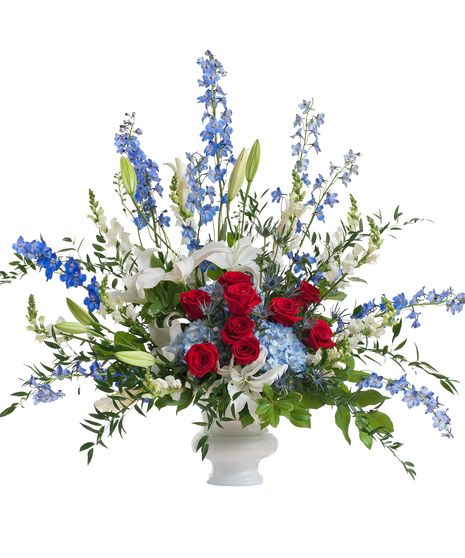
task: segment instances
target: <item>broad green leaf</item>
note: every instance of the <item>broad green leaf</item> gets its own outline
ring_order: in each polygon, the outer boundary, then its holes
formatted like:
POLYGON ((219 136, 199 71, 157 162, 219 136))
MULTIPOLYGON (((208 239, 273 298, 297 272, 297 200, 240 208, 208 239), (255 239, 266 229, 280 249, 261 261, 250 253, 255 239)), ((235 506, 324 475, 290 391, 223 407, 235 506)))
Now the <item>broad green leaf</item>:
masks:
POLYGON ((351 417, 350 412, 347 408, 341 405, 338 408, 335 415, 335 420, 336 424, 341 430, 347 442, 351 445, 351 441, 348 433, 348 429, 351 417))
POLYGON ((360 439, 368 449, 371 449, 373 441, 373 437, 364 432, 360 430, 359 431, 359 435, 360 439))
POLYGON ((353 398, 355 402, 362 407, 372 405, 376 405, 390 398, 383 395, 377 391, 370 389, 365 391, 360 392, 360 394, 357 398, 353 398))
POLYGON ((273 400, 273 393, 272 389, 268 384, 264 383, 263 386, 263 392, 266 397, 271 401, 273 400))
POLYGON ((389 417, 385 414, 377 410, 376 412, 368 415, 370 423, 370 428, 374 429, 383 425, 387 431, 391 433, 394 431, 393 423, 389 417))
POLYGON ((275 428, 278 426, 280 419, 280 412, 276 405, 273 405, 271 410, 267 417, 271 425, 275 428))
POLYGON ((317 395, 309 396, 304 396, 300 402, 300 407, 308 408, 313 409, 317 409, 325 405, 323 398, 320 395, 316 394, 317 395))

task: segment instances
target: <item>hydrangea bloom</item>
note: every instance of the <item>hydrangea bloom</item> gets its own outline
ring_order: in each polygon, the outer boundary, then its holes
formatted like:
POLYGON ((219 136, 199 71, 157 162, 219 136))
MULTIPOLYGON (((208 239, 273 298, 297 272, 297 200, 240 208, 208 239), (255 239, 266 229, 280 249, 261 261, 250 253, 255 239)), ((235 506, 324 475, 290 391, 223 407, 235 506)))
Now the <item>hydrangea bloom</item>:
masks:
POLYGON ((295 334, 293 328, 284 326, 278 323, 270 322, 264 322, 264 326, 259 331, 255 332, 255 336, 268 351, 267 361, 263 369, 268 370, 275 368, 282 365, 288 364, 290 369, 295 373, 304 372, 307 368, 306 361, 307 351, 295 334))

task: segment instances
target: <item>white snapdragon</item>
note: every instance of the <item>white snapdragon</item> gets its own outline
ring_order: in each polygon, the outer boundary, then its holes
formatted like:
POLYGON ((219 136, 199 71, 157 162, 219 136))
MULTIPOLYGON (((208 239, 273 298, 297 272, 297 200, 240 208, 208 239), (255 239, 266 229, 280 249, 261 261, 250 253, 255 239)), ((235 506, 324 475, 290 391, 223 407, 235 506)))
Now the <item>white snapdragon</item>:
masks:
POLYGON ((121 251, 123 255, 131 250, 133 246, 129 239, 130 233, 125 232, 123 226, 118 222, 116 218, 112 218, 111 223, 110 221, 111 227, 106 233, 107 241, 106 247, 108 248, 115 247, 119 240, 121 251))
POLYGON ((326 272, 323 273, 324 278, 330 283, 333 283, 336 279, 340 273, 340 269, 336 263, 332 263, 331 265, 330 263, 330 270, 326 272))
POLYGON ((123 317, 119 311, 120 310, 116 310, 111 313, 111 316, 114 322, 118 324, 119 323, 123 320, 123 317))
POLYGON ((349 275, 353 275, 354 271, 357 266, 357 262, 354 258, 352 253, 348 253, 344 259, 341 263, 341 268, 343 273, 349 275))

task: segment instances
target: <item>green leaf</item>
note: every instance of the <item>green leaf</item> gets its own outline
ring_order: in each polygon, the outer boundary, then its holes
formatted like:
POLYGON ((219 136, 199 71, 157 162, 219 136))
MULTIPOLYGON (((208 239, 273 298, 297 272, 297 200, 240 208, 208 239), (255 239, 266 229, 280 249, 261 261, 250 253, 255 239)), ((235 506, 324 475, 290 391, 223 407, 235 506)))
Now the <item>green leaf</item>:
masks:
POLYGON ((27 392, 19 391, 21 392, 16 392, 11 394, 11 396, 22 397, 27 396, 30 394, 27 392))
POLYGON ((370 428, 373 429, 380 427, 384 427, 384 429, 391 433, 394 431, 393 423, 389 417, 385 414, 377 410, 375 413, 368 414, 369 419, 370 423, 370 428))
POLYGON ((303 409, 297 409, 290 412, 290 418, 297 421, 306 421, 310 418, 310 414, 307 410, 303 409))
POLYGON ((284 412, 288 412, 293 410, 294 407, 292 403, 286 401, 280 400, 281 401, 277 401, 276 404, 280 410, 280 411, 284 412))
POLYGON ((369 435, 365 432, 361 430, 359 430, 359 435, 360 439, 368 449, 371 449, 373 441, 373 437, 369 435))
POLYGON ((323 398, 320 395, 316 394, 317 395, 308 396, 304 396, 301 401, 300 404, 301 407, 313 409, 317 409, 325 405, 323 398))
POLYGON ((165 306, 162 301, 158 300, 154 302, 153 302, 147 311, 151 314, 157 314, 164 310, 165 306))
POLYGON ((263 386, 263 390, 262 390, 267 399, 269 399, 271 402, 273 399, 273 391, 271 387, 268 384, 264 383, 263 386))
POLYGON ((18 405, 18 403, 13 404, 13 405, 6 409, 1 413, 0 412, 0 417, 4 417, 10 414, 15 410, 18 405))
POLYGON ((393 336, 392 341, 399 335, 402 327, 402 318, 399 322, 392 327, 393 332, 393 336))
POLYGON ((93 442, 89 442, 82 445, 79 451, 81 452, 86 450, 95 445, 93 442))
POLYGON ((87 456, 87 464, 89 465, 92 459, 93 455, 93 451, 94 451, 92 447, 91 449, 89 449, 87 456))
POLYGON ((407 339, 406 339, 398 345, 394 350, 397 351, 403 348, 406 343, 407 343, 407 339))
POLYGON ((341 291, 338 292, 334 294, 328 294, 324 297, 331 300, 342 301, 347 297, 347 294, 341 291))
POLYGON ((207 454, 209 449, 209 445, 208 444, 204 444, 202 448, 201 454, 202 456, 202 461, 204 460, 207 454))
POLYGON ((350 412, 346 407, 341 405, 338 408, 335 415, 335 420, 336 424, 341 430, 347 442, 351 445, 351 441, 348 433, 348 429, 351 417, 350 412))
POLYGON ((280 412, 279 408, 275 405, 273 405, 268 416, 268 419, 271 425, 275 428, 278 426, 280 419, 280 412))
POLYGON ((368 284, 366 280, 356 277, 348 277, 349 280, 355 282, 361 282, 367 284, 368 284))
POLYGON ((383 395, 377 391, 369 389, 369 390, 359 392, 360 395, 358 397, 354 397, 354 402, 363 407, 371 405, 376 405, 390 398, 383 395))
POLYGON ((250 415, 248 415, 241 418, 241 423, 243 428, 250 425, 254 423, 254 420, 252 416, 250 415))
POLYGON ((95 244, 93 243, 92 245, 94 249, 98 251, 98 252, 102 252, 106 249, 105 248, 97 244, 95 244))
POLYGON ((262 404, 258 406, 256 410, 256 414, 259 415, 265 414, 269 412, 271 408, 271 404, 267 403, 268 404, 262 404))
POLYGON ((197 451, 203 446, 208 439, 209 437, 208 433, 207 435, 202 436, 199 441, 197 445, 196 450, 197 451))
POLYGON ((311 424, 310 419, 309 417, 308 420, 304 421, 300 421, 296 420, 291 417, 288 417, 289 421, 295 426, 301 428, 311 428, 311 424))

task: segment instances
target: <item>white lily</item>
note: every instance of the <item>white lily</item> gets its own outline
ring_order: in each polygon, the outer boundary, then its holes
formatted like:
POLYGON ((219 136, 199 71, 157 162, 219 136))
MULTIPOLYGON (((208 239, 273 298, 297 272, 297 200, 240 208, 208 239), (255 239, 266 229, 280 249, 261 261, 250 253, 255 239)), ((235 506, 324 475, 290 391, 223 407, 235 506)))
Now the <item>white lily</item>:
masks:
POLYGON ((160 281, 171 281, 177 283, 185 283, 193 271, 200 263, 206 259, 211 259, 211 254, 222 253, 232 253, 232 250, 224 242, 211 242, 202 248, 193 252, 191 256, 185 257, 179 261, 173 264, 173 270, 169 272, 165 272, 160 268, 152 268, 144 269, 138 276, 135 282, 135 286, 138 296, 141 298, 145 297, 144 289, 155 287, 160 281))
POLYGON ((158 348, 159 347, 164 347, 174 341, 180 333, 182 333, 181 323, 189 323, 189 320, 182 318, 178 318, 172 321, 172 318, 176 316, 181 316, 177 312, 173 312, 166 317, 161 328, 155 325, 156 322, 147 326, 151 336, 158 348))
POLYGON ((262 251, 252 246, 252 237, 248 236, 238 240, 232 247, 231 251, 227 253, 216 253, 208 257, 210 261, 222 269, 229 271, 235 271, 250 272, 253 276, 255 286, 259 286, 260 271, 257 265, 253 262, 262 251))
POLYGON ((262 374, 257 376, 265 364, 268 352, 266 348, 262 346, 259 357, 252 363, 245 366, 234 366, 234 357, 232 357, 229 365, 218 370, 218 374, 224 377, 224 380, 229 381, 227 388, 231 399, 237 392, 242 392, 234 402, 234 406, 236 415, 244 408, 246 404, 251 415, 255 420, 258 420, 256 412, 258 405, 255 400, 259 398, 263 390, 263 383, 270 385, 287 370, 288 365, 281 365, 262 374))
POLYGON ((183 161, 179 158, 175 158, 175 166, 171 163, 164 163, 170 167, 177 176, 178 181, 177 186, 179 194, 179 200, 183 207, 186 202, 189 192, 189 186, 187 182, 187 178, 186 173, 187 168, 183 161))

